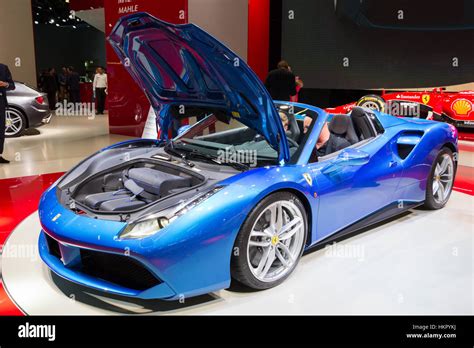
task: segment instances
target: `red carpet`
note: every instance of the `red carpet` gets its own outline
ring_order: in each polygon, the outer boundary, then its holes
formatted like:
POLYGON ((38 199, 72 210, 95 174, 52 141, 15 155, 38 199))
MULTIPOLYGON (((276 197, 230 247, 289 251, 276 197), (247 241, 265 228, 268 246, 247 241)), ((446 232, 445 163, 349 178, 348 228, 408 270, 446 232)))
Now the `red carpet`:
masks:
POLYGON ((458 168, 456 178, 454 185, 454 190, 471 195, 474 195, 474 167, 464 166, 460 165, 458 168))
POLYGON ((4 288, 2 283, 0 281, 0 315, 5 316, 22 316, 23 314, 10 299, 7 294, 4 288))
POLYGON ((474 131, 469 130, 458 131, 459 140, 474 141, 474 131))
MULTIPOLYGON (((42 193, 60 177, 63 173, 56 173, 42 175, 0 180, 0 191, 1 195, 0 204, 0 246, 2 246, 10 234, 20 222, 37 210, 38 203, 42 193)), ((23 314, 9 298, 1 282, 0 283, 0 315, 7 316, 21 316, 23 314)))
POLYGON ((0 190, 1 194, 0 207, 0 245, 3 244, 8 236, 20 222, 37 210, 38 203, 42 193, 60 177, 62 173, 49 174, 0 180, 0 190))

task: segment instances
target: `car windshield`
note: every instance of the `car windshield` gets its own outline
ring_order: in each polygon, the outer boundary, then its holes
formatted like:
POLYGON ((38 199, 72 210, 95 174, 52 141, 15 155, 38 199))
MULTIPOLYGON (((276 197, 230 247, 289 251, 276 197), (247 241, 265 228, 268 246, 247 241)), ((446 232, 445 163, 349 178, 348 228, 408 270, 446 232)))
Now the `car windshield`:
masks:
MULTIPOLYGON (((263 136, 235 119, 221 113, 210 113, 198 118, 194 117, 187 118, 190 125, 181 127, 176 138, 166 146, 166 151, 170 154, 192 160, 211 162, 217 164, 245 167, 256 167, 277 164, 279 155, 276 150, 272 148, 263 136)), ((305 118, 310 117, 314 120, 318 115, 314 112, 288 104, 276 104, 288 141, 291 157, 295 156, 307 135, 305 131, 305 118)))

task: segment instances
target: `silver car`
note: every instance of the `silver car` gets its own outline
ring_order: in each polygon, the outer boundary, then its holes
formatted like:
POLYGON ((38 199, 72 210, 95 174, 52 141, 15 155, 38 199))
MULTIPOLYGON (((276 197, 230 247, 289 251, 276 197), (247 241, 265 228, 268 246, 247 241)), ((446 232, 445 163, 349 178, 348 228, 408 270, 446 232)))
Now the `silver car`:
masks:
POLYGON ((16 88, 15 90, 7 92, 8 106, 6 116, 6 129, 5 133, 6 137, 16 137, 21 136, 25 129, 37 126, 43 123, 49 123, 52 113, 49 108, 48 99, 46 93, 41 93, 19 82, 15 82, 16 88))

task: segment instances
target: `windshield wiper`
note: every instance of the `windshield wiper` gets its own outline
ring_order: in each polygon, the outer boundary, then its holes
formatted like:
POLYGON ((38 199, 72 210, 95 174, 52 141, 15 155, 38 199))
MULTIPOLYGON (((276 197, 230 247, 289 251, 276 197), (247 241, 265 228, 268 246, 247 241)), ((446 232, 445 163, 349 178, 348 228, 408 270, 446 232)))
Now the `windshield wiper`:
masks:
MULTIPOLYGON (((214 164, 230 166, 240 171, 245 171, 249 170, 249 166, 245 164, 237 162, 224 162, 220 161, 217 157, 197 151, 198 150, 191 149, 179 148, 179 150, 175 148, 173 144, 170 150, 177 154, 186 160, 191 159, 189 158, 203 159, 214 164)), ((187 161, 190 163, 192 162, 187 161)))
POLYGON ((177 149, 176 148, 174 142, 171 140, 164 148, 166 152, 177 157, 179 157, 184 164, 191 168, 195 166, 195 164, 189 161, 187 157, 187 151, 181 151, 177 149))
POLYGON ((220 161, 217 157, 207 154, 205 154, 193 149, 182 149, 183 151, 187 151, 187 158, 199 158, 207 160, 215 164, 222 165, 230 166, 240 171, 245 171, 249 170, 249 166, 245 164, 237 162, 224 162, 220 161))

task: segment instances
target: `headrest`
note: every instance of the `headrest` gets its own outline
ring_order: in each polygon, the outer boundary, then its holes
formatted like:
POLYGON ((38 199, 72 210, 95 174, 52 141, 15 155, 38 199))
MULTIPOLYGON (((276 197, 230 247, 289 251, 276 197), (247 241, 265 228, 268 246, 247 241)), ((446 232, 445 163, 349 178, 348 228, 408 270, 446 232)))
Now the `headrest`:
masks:
POLYGON ((351 120, 350 119, 348 115, 334 115, 329 125, 329 129, 331 133, 338 135, 345 135, 347 132, 349 128, 351 120))
POLYGON ((351 114, 350 116, 354 118, 355 117, 363 117, 367 116, 368 113, 371 113, 371 111, 370 109, 366 109, 361 107, 354 107, 351 112, 351 114))

